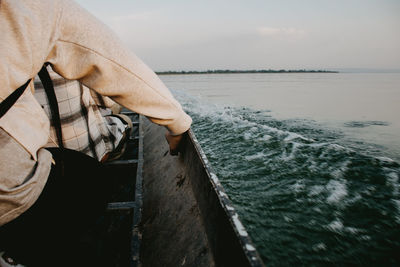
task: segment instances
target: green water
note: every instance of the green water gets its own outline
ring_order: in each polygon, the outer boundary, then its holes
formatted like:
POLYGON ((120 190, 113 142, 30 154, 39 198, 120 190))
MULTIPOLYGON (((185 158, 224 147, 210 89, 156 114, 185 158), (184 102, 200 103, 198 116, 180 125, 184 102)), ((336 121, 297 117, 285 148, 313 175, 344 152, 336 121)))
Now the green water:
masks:
MULTIPOLYGON (((267 266, 301 265, 306 266, 346 266, 350 265, 367 266, 400 266, 400 164, 387 156, 391 154, 380 144, 366 142, 362 139, 351 138, 340 128, 332 128, 313 120, 296 118, 290 119, 276 118, 271 110, 225 105, 202 98, 194 97, 183 90, 174 93, 193 119, 193 128, 214 169, 238 211, 250 235, 267 266)), ((360 127, 357 125, 345 125, 342 127, 360 127)))

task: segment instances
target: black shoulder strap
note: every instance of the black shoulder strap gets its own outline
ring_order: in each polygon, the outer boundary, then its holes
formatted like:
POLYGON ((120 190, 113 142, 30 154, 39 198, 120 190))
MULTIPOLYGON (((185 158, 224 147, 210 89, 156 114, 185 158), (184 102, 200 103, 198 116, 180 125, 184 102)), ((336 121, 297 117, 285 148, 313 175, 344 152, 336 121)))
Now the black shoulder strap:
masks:
POLYGON ((21 86, 0 103, 0 118, 7 113, 7 112, 15 103, 23 93, 32 79, 29 79, 26 83, 21 86))
MULTIPOLYGON (((58 105, 52 81, 46 68, 46 65, 43 66, 39 73, 38 72, 39 77, 42 82, 44 88, 49 102, 51 113, 52 120, 56 133, 59 145, 60 148, 64 148, 62 134, 60 118, 58 105)), ((15 103, 23 93, 31 81, 33 79, 29 79, 26 83, 21 86, 0 103, 0 118, 8 112, 8 111, 15 103)))
POLYGON ((56 131, 57 138, 58 140, 58 144, 60 148, 64 148, 62 134, 58 103, 53 85, 53 83, 48 72, 45 65, 44 64, 38 75, 42 83, 48 99, 51 112, 51 120, 56 131))

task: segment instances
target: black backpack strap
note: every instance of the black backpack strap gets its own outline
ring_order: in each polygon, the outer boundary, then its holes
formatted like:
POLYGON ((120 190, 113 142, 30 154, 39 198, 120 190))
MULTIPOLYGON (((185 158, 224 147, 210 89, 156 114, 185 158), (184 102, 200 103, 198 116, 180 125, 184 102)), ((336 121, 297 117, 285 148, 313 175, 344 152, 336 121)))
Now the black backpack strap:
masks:
POLYGON ((0 103, 0 118, 7 113, 7 112, 15 103, 23 93, 32 79, 29 79, 26 83, 21 86, 0 103))
MULTIPOLYGON (((62 136, 61 124, 58 105, 52 81, 48 72, 45 64, 43 66, 39 73, 38 72, 39 77, 42 82, 44 88, 49 102, 51 113, 52 121, 55 128, 59 146, 60 148, 64 148, 62 136)), ((4 116, 8 111, 16 102, 24 92, 27 87, 32 79, 29 79, 26 83, 21 86, 12 93, 5 99, 0 103, 0 118, 4 116)))
POLYGON ((51 120, 56 131, 57 138, 58 140, 58 144, 60 148, 64 148, 62 134, 60 117, 58 103, 55 93, 53 85, 53 83, 48 72, 45 65, 44 64, 38 75, 42 83, 48 99, 51 112, 51 120))

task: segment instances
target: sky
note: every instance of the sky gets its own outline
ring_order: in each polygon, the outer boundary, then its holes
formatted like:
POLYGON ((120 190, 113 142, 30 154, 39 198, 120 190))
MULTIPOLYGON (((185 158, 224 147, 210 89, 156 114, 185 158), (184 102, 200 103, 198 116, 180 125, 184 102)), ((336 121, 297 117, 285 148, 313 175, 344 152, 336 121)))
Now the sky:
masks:
POLYGON ((86 9, 114 30, 124 43, 147 64, 155 71, 180 70, 236 69, 338 69, 355 68, 400 70, 400 0, 251 0, 137 0, 76 0, 86 9))

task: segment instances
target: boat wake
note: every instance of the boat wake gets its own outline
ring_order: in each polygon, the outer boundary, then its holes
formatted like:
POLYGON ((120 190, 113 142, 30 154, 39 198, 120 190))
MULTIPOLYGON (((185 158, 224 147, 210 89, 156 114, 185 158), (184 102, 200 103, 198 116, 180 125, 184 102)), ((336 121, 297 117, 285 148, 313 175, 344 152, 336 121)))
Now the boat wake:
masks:
POLYGON ((211 104, 202 99, 191 97, 179 91, 174 93, 193 120, 193 129, 218 176, 232 200, 265 262, 269 265, 280 265, 283 259, 292 263, 348 264, 391 264, 400 262, 398 254, 400 247, 400 164, 389 158, 382 156, 383 152, 370 144, 345 142, 342 132, 324 128, 311 121, 301 120, 278 120, 273 118, 268 110, 256 110, 211 104))

